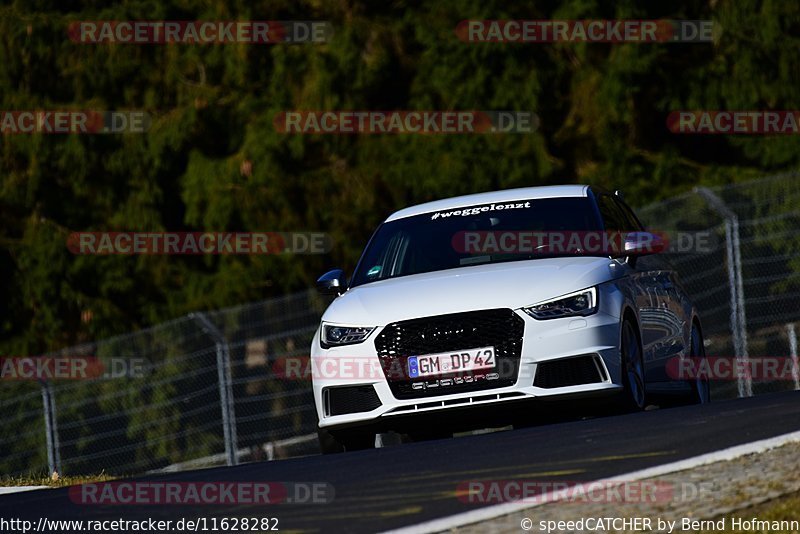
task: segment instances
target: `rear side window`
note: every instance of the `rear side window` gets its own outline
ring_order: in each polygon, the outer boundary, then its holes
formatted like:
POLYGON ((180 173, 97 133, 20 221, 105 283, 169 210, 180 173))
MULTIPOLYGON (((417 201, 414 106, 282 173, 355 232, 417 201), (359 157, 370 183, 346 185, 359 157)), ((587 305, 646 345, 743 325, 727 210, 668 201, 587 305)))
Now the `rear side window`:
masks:
POLYGON ((618 206, 624 217, 626 222, 626 230, 630 230, 639 231, 643 229, 642 225, 636 216, 631 209, 623 202, 617 200, 615 202, 618 206))
POLYGON ((599 210, 603 219, 605 231, 621 231, 630 230, 627 218, 621 209, 614 200, 613 198, 605 194, 601 194, 598 199, 598 204, 599 210))

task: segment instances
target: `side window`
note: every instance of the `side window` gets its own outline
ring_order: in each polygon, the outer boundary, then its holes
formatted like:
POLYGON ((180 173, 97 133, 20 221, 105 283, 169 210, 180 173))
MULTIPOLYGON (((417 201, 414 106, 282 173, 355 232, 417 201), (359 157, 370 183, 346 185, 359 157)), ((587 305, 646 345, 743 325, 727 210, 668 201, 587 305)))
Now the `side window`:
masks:
POLYGON ((403 264, 406 260, 406 254, 408 246, 408 235, 404 232, 399 232, 393 236, 381 254, 376 265, 378 268, 373 275, 370 275, 370 280, 377 280, 395 276, 401 273, 403 264))
POLYGON ((644 228, 638 219, 631 209, 623 202, 617 200, 616 202, 625 219, 626 223, 626 230, 636 231, 640 231, 644 228))
POLYGON ((605 231, 624 231, 628 229, 628 224, 625 216, 614 200, 608 195, 603 194, 598 197, 598 206, 604 222, 605 231))

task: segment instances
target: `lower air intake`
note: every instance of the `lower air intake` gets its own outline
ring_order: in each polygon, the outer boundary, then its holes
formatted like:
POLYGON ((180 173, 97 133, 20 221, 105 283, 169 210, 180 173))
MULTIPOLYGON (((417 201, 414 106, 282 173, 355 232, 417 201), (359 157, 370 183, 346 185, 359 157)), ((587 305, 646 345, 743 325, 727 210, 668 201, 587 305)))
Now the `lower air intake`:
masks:
POLYGON ((592 355, 583 356, 538 363, 536 375, 533 385, 537 387, 548 389, 596 383, 605 381, 605 374, 601 363, 592 355))
POLYGON ((381 406, 379 398, 373 386, 351 386, 343 387, 327 388, 323 390, 323 396, 326 414, 330 416, 343 415, 351 413, 369 412, 381 406))

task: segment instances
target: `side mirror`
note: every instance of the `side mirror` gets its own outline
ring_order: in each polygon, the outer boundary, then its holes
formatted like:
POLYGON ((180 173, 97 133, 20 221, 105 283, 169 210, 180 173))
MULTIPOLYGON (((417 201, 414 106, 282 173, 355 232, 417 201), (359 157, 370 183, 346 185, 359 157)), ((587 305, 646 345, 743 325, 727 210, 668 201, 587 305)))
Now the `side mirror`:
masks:
POLYGON ((335 269, 326 273, 319 278, 316 283, 317 290, 322 294, 331 295, 341 295, 346 290, 347 282, 344 271, 340 269, 335 269))
POLYGON ((630 256, 634 257, 660 253, 667 249, 667 244, 664 238, 657 234, 646 232, 639 231, 635 232, 630 232, 626 233, 624 238, 623 249, 618 256, 630 256))

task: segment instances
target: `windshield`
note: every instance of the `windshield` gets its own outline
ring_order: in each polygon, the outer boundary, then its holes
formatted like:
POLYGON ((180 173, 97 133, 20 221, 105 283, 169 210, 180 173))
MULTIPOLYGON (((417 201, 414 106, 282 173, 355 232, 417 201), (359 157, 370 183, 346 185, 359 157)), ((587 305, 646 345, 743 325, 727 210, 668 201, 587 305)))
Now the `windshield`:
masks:
MULTIPOLYGON (((567 197, 561 198, 532 199, 483 204, 422 214, 385 223, 378 229, 361 258, 350 287, 384 279, 487 263, 513 261, 559 255, 531 250, 510 252, 500 247, 490 247, 492 236, 506 234, 519 236, 522 232, 529 236, 532 232, 576 232, 602 230, 602 223, 589 197, 567 197)), ((574 255, 575 251, 563 253, 574 255)))

